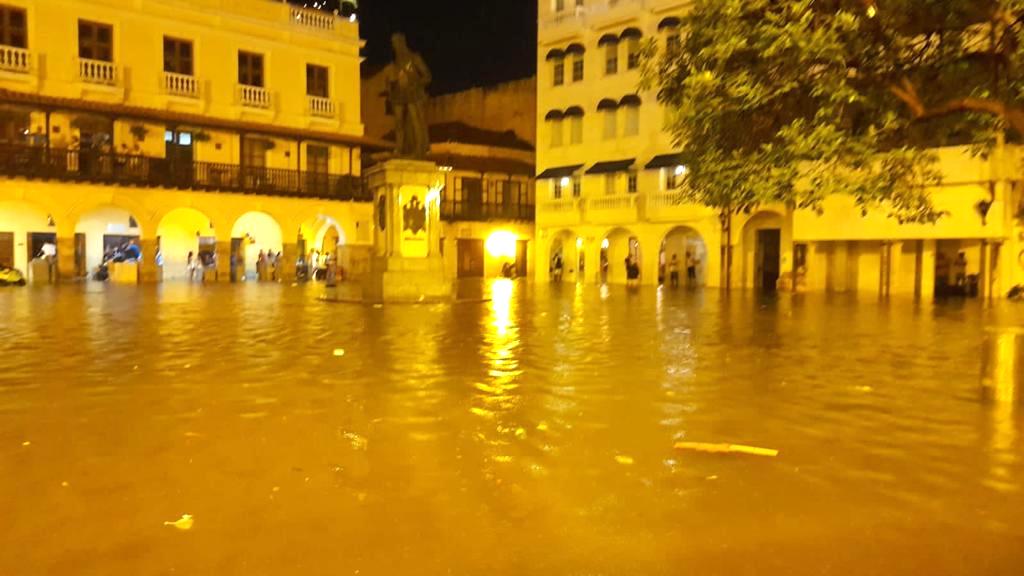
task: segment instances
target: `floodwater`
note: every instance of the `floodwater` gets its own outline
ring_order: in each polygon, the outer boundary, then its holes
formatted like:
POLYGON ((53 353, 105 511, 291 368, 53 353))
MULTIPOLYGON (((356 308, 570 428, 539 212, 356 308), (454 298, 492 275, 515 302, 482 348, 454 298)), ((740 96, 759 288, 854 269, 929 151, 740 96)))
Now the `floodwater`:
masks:
POLYGON ((0 289, 0 575, 677 575, 1014 575, 1024 571, 1024 407, 1007 400, 984 400, 979 383, 982 334, 990 324, 1024 324, 1024 305, 955 303, 938 306, 821 296, 762 298, 747 294, 536 286, 497 282, 490 303, 377 307, 317 302, 317 287, 248 286, 74 287, 0 289), (747 444, 781 451, 776 458, 682 452, 672 446, 681 441, 747 444), (194 517, 189 531, 165 525, 185 514, 194 517))

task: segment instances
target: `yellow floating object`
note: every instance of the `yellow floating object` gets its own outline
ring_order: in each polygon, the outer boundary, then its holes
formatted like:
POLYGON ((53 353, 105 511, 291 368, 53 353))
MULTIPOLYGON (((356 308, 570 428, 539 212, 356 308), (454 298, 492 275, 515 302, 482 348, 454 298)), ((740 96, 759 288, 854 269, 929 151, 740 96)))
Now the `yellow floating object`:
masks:
POLYGON ((338 348, 333 350, 333 356, 336 357, 341 357, 345 355, 345 350, 341 348, 338 348))
POLYGON ((716 443, 684 442, 675 443, 675 449, 707 453, 722 454, 742 454, 769 457, 777 457, 779 453, 778 450, 734 444, 716 443))
POLYGON ((179 530, 184 531, 190 530, 193 526, 194 520, 192 516, 188 514, 183 514, 179 520, 172 522, 164 522, 164 526, 171 526, 179 530))
POLYGON ((632 457, 623 455, 615 455, 615 461, 620 464, 625 465, 631 465, 634 463, 634 459, 632 457))

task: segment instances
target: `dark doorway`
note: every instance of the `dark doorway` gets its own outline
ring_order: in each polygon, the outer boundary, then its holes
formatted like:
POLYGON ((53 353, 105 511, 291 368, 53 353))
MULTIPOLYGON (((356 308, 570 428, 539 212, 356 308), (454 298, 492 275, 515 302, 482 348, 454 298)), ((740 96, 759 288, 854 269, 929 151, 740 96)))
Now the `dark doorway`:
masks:
POLYGON ((87 276, 86 251, 86 235, 83 233, 75 233, 75 262, 76 276, 81 277, 87 276))
POLYGON ((528 240, 518 240, 517 243, 516 270, 516 276, 520 278, 526 277, 528 273, 528 240))
POLYGON ((0 266, 14 267, 14 233, 10 232, 0 232, 0 266))
POLYGON ((245 238, 232 238, 231 243, 231 258, 230 277, 232 282, 238 282, 244 279, 246 273, 245 262, 245 238))
POLYGON ((183 132, 168 130, 165 134, 165 155, 171 172, 171 176, 177 183, 185 185, 191 184, 194 176, 193 169, 194 152, 193 147, 193 136, 191 132, 183 132))
POLYGON ((457 248, 458 252, 458 278, 478 278, 484 276, 484 241, 477 239, 459 239, 457 248))
POLYGON ((758 288, 766 292, 775 292, 780 273, 781 239, 781 229, 763 229, 757 231, 757 250, 755 257, 758 273, 756 280, 758 288))
POLYGON ((42 256, 43 247, 45 243, 50 243, 56 246, 56 233, 34 233, 30 232, 28 235, 28 261, 30 261, 37 257, 42 256))
POLYGON ((462 193, 465 204, 465 208, 464 217, 470 219, 477 219, 482 217, 483 189, 482 184, 482 180, 478 178, 462 178, 462 193))

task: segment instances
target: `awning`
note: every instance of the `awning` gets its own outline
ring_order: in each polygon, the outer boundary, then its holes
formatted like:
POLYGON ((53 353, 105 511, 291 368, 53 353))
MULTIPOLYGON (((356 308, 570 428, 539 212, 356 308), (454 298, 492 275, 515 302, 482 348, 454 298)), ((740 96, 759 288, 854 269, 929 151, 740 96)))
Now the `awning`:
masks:
POLYGON ((581 107, 577 106, 571 106, 564 111, 564 117, 580 117, 584 116, 584 111, 581 107))
POLYGON ((606 98, 601 100, 598 105, 597 108, 598 111, 609 110, 613 110, 618 108, 618 103, 614 100, 606 98))
POLYGON ((566 55, 570 55, 577 54, 581 55, 585 53, 585 49, 583 45, 578 43, 573 43, 568 46, 564 51, 566 55))
POLYGON ((545 60, 549 61, 561 59, 564 57, 564 51, 557 49, 551 49, 548 53, 545 60))
POLYGON ((667 17, 660 22, 658 26, 658 30, 660 31, 666 28, 675 28, 680 26, 681 22, 679 18, 675 17, 667 17))
POLYGON ((570 177, 581 168, 584 166, 580 164, 578 165, 550 168, 544 171, 536 177, 538 180, 543 179, 559 179, 565 177, 570 177))
POLYGON ((620 39, 624 40, 631 39, 641 39, 643 35, 640 29, 634 27, 630 27, 625 29, 620 35, 620 39))
POLYGON ((645 165, 645 169, 653 169, 670 168, 686 164, 683 153, 674 153, 655 156, 645 165))
POLYGON ((619 41, 619 36, 612 34, 605 34, 600 38, 598 42, 598 46, 603 46, 607 44, 617 44, 619 41))
POLYGON ((635 95, 627 95, 622 98, 619 102, 619 106, 641 106, 642 102, 639 96, 635 95))
POLYGON ((550 110, 545 116, 545 120, 548 121, 557 120, 561 120, 564 116, 564 112, 557 110, 550 110))
POLYGON ((587 170, 586 174, 590 175, 597 174, 604 174, 627 171, 631 168, 635 161, 635 159, 627 159, 625 160, 621 160, 600 162, 596 163, 587 170))

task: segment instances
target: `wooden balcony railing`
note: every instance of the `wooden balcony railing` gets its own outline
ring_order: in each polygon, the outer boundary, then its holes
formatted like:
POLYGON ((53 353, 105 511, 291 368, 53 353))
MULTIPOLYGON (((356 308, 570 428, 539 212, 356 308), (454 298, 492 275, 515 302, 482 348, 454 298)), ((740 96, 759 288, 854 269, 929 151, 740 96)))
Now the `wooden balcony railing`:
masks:
POLYGON ((31 53, 25 49, 9 46, 0 46, 0 70, 23 74, 28 74, 31 70, 31 53))
POLYGON ((195 76, 168 72, 164 72, 164 89, 167 94, 174 96, 189 98, 199 98, 199 85, 195 76))
POLYGON ((80 80, 87 83, 114 86, 118 84, 118 78, 117 67, 114 63, 105 61, 81 58, 78 59, 80 80))
POLYGON ((535 208, 533 204, 512 202, 504 204, 494 204, 482 203, 478 204, 441 201, 441 219, 447 221, 477 221, 510 220, 533 221, 535 213, 535 208))
POLYGON ((93 150, 48 149, 44 147, 15 144, 0 144, 0 176, 144 187, 156 187, 278 196, 319 198, 332 200, 371 201, 373 197, 364 190, 362 179, 357 176, 307 172, 293 170, 242 166, 233 164, 173 160, 143 156, 110 153, 93 150))

